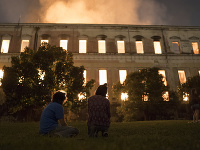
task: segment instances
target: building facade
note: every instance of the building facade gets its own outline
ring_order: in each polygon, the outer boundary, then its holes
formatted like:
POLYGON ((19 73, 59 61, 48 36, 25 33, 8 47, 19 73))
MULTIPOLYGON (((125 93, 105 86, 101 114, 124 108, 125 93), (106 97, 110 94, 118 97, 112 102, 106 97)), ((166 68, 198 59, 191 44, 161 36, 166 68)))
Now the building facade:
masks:
MULTIPOLYGON (((100 24, 0 24, 0 46, 1 50, 0 59, 0 71, 4 65, 9 66, 11 65, 11 56, 20 54, 24 49, 27 46, 32 49, 37 50, 41 43, 46 42, 52 45, 60 46, 73 53, 74 62, 76 66, 83 65, 85 68, 84 75, 86 82, 91 79, 95 79, 96 83, 92 91, 93 93, 100 84, 108 83, 108 93, 110 101, 115 101, 112 97, 112 85, 120 80, 121 84, 125 79, 127 74, 141 69, 153 67, 158 67, 160 68, 159 72, 163 75, 166 85, 169 85, 171 90, 177 90, 177 86, 182 83, 186 82, 187 77, 191 77, 200 74, 200 54, 199 50, 200 38, 200 27, 176 26, 130 25, 118 25, 108 24, 110 25, 100 24)), ((3 72, 1 72, 1 79, 3 72)))

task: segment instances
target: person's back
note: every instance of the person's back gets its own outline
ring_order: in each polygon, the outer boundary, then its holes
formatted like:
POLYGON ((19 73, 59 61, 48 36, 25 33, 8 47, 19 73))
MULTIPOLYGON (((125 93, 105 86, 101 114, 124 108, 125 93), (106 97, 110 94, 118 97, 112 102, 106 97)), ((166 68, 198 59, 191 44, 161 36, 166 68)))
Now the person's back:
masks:
POLYGON ((110 124, 110 104, 108 100, 104 97, 100 95, 95 95, 91 97, 88 100, 88 112, 89 116, 88 121, 88 126, 96 125, 103 126, 109 126, 110 124))
POLYGON ((40 124, 40 133, 42 134, 46 134, 51 131, 55 129, 58 125, 58 120, 64 118, 63 109, 62 105, 56 102, 53 102, 49 103, 43 111, 41 115, 40 124))
POLYGON ((105 83, 104 85, 100 85, 97 89, 95 95, 90 97, 88 100, 88 123, 87 121, 88 129, 88 135, 91 137, 97 137, 99 131, 103 132, 102 133, 102 136, 107 137, 108 135, 108 133, 107 132, 110 125, 110 116, 111 118, 110 111, 110 103, 108 99, 106 98, 107 90, 107 86, 105 83))

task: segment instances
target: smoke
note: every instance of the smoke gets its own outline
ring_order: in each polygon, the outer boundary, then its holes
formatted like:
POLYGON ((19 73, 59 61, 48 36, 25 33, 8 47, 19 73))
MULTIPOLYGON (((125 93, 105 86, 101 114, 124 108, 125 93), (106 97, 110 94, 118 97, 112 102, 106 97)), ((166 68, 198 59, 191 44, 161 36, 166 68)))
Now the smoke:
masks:
POLYGON ((40 0, 40 6, 41 4, 40 13, 40 21, 44 23, 81 23, 102 24, 165 24, 163 17, 166 10, 164 6, 153 0, 149 1, 150 0, 40 0))

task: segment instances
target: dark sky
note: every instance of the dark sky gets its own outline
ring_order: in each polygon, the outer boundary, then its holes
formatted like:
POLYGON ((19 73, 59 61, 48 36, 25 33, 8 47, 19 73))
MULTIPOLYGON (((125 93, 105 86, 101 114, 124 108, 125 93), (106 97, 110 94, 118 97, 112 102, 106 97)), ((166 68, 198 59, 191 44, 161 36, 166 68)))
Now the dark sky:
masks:
MULTIPOLYGON (((137 10, 138 16, 141 20, 146 21, 149 17, 149 13, 155 14, 157 13, 159 19, 163 21, 159 21, 155 19, 151 22, 151 24, 156 25, 171 25, 192 26, 200 26, 200 0, 137 0, 140 2, 146 2, 145 5, 140 5, 137 10), (163 6, 158 9, 163 9, 163 11, 156 11, 155 7, 154 6, 154 10, 148 11, 149 7, 148 5, 148 1, 154 1, 155 5, 161 6, 163 6), (151 12, 154 11, 154 13, 151 12)), ((0 23, 16 23, 20 20, 19 19, 21 15, 20 23, 27 23, 42 22, 42 17, 38 14, 45 13, 42 11, 44 11, 39 1, 41 0, 0 0, 0 23)), ((71 1, 69 0, 59 0, 62 1, 71 1)), ((139 24, 136 22, 132 23, 135 24, 139 24)), ((134 0, 128 0, 131 1, 136 1, 134 0)), ((123 10, 126 11, 126 9, 123 10)))

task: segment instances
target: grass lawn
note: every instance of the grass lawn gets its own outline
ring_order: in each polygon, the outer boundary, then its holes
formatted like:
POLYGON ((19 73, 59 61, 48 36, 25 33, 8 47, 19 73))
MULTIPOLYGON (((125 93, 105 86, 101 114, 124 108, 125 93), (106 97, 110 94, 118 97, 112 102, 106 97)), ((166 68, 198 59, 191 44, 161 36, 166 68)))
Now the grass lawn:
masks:
POLYGON ((188 123, 188 121, 183 120, 179 121, 141 121, 126 123, 112 123, 109 132, 109 138, 103 138, 99 136, 98 138, 89 138, 87 135, 87 127, 85 122, 81 122, 67 123, 70 125, 76 127, 80 130, 80 134, 74 138, 62 138, 50 137, 42 136, 38 134, 39 126, 39 122, 16 123, 6 122, 0 122, 0 150, 33 150, 72 150, 70 149, 79 150, 105 150, 103 149, 112 150, 180 150, 200 150, 200 123, 188 123))

